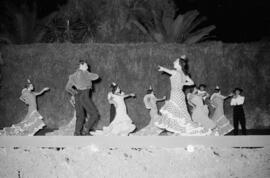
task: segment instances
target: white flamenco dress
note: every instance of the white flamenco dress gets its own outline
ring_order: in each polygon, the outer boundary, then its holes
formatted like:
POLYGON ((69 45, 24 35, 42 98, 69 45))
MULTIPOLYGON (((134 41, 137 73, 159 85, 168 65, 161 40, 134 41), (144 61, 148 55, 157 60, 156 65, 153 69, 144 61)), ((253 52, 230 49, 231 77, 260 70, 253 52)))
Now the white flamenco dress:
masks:
POLYGON ((133 134, 135 136, 156 136, 160 134, 160 133, 164 131, 162 130, 155 125, 154 123, 161 119, 161 115, 159 114, 158 113, 158 109, 156 104, 158 100, 154 94, 153 93, 145 95, 144 100, 145 107, 150 111, 150 115, 151 119, 148 125, 144 128, 133 134))
POLYGON ((154 124, 158 127, 165 130, 184 136, 203 136, 210 135, 212 134, 211 130, 205 129, 196 123, 192 121, 187 109, 185 98, 185 95, 182 90, 185 83, 186 82, 184 81, 188 79, 187 75, 186 77, 183 72, 182 72, 177 71, 173 72, 170 78, 171 84, 171 89, 170 98, 160 110, 162 117, 154 124))
POLYGON ((102 130, 97 130, 94 132, 89 132, 93 135, 112 136, 128 136, 131 132, 135 130, 136 127, 133 123, 132 125, 132 121, 128 115, 127 112, 125 101, 124 102, 125 97, 123 93, 120 94, 112 94, 109 100, 110 105, 111 104, 114 104, 116 109, 116 114, 114 119, 110 124, 109 126, 105 127, 104 126, 102 130))
POLYGON ((0 136, 32 136, 38 131, 44 127, 45 125, 42 119, 43 118, 39 113, 37 110, 36 101, 36 96, 30 91, 26 89, 23 89, 22 92, 21 98, 23 98, 26 104, 29 105, 28 108, 28 112, 24 119, 20 123, 14 124, 10 127, 6 127, 2 129, 4 130, 0 130, 0 136))

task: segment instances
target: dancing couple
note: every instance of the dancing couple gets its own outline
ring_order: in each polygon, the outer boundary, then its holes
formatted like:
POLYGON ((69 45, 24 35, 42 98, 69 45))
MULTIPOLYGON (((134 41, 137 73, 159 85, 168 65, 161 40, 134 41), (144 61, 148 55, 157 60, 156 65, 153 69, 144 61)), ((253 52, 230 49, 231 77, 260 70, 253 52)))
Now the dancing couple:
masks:
POLYGON ((99 77, 97 74, 89 72, 88 64, 84 61, 79 61, 79 69, 73 74, 69 76, 68 82, 66 86, 66 90, 72 95, 72 99, 75 106, 76 114, 76 122, 75 131, 74 135, 122 135, 126 136, 136 128, 132 121, 127 114, 126 106, 124 100, 129 97, 135 97, 135 94, 125 94, 120 88, 117 84, 113 83, 111 87, 112 87, 112 92, 108 94, 108 100, 110 104, 114 105, 116 112, 113 120, 109 126, 102 129, 104 130, 98 130, 94 132, 90 130, 99 119, 99 115, 98 111, 91 98, 92 82, 97 80, 99 77), (90 116, 87 120, 85 112, 90 116))

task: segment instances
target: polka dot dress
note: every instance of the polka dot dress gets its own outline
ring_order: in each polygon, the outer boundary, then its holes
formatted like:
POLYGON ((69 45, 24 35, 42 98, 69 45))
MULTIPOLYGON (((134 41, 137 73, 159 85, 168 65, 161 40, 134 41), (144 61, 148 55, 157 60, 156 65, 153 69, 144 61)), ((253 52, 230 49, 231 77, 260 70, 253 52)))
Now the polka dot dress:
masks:
POLYGON ((165 104, 160 110, 161 115, 162 113, 162 117, 154 124, 158 127, 166 130, 172 132, 177 133, 181 135, 195 135, 193 136, 210 135, 211 131, 205 129, 192 121, 187 109, 185 98, 185 96, 182 90, 183 84, 182 80, 181 80, 183 77, 181 73, 177 72, 174 72, 170 78, 171 82, 171 93, 170 100, 165 102, 165 104))

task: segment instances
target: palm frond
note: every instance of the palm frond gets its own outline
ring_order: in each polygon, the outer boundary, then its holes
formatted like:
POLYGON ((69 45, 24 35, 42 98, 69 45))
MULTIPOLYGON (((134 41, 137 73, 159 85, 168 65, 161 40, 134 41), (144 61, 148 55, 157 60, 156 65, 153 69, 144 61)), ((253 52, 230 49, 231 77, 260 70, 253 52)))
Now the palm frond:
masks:
POLYGON ((185 42, 185 43, 190 44, 196 43, 202 41, 200 40, 205 39, 204 37, 208 36, 210 32, 214 30, 217 27, 213 25, 210 26, 206 27, 205 27, 201 29, 189 34, 186 39, 185 42))

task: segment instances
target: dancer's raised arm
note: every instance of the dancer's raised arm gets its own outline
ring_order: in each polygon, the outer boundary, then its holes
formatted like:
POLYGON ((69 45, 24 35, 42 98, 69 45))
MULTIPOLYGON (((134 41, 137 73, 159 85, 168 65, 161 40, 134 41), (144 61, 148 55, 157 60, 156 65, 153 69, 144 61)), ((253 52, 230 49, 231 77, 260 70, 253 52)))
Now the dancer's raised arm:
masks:
POLYGON ((35 96, 36 95, 37 96, 42 94, 47 91, 50 90, 48 87, 43 88, 40 92, 33 92, 35 96))
POLYGON ((158 66, 158 71, 167 73, 171 75, 173 74, 174 70, 171 70, 161 66, 158 66))

